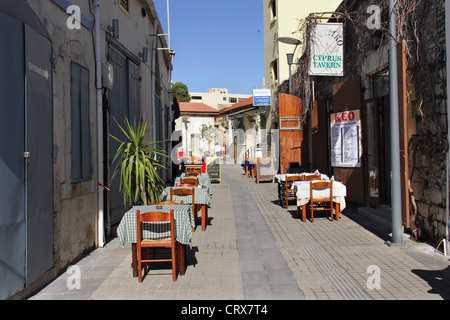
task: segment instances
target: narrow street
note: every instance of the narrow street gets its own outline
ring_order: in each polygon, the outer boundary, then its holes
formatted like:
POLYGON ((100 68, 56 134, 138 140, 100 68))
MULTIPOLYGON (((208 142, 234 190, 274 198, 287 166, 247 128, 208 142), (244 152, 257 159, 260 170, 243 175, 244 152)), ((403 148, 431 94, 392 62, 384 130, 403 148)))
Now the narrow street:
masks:
POLYGON ((387 246, 384 241, 389 238, 390 231, 359 215, 355 206, 348 204, 339 221, 331 221, 325 216, 317 216, 313 223, 308 220, 304 222, 297 218, 295 204, 291 204, 288 211, 277 204, 277 188, 275 183, 266 182, 258 184, 244 175, 241 167, 237 165, 224 165, 222 169, 222 184, 212 184, 212 198, 207 229, 203 232, 199 226, 192 236, 192 248, 188 249, 186 274, 173 283, 170 267, 152 270, 140 284, 132 275, 131 262, 131 245, 121 247, 117 238, 112 240, 107 246, 96 250, 76 264, 81 272, 80 289, 70 289, 72 273, 63 274, 38 293, 28 299, 35 300, 59 299, 100 300, 106 299, 133 300, 149 299, 188 300, 343 300, 449 299, 450 295, 450 276, 447 259, 425 244, 417 244, 405 238, 405 246, 387 246))

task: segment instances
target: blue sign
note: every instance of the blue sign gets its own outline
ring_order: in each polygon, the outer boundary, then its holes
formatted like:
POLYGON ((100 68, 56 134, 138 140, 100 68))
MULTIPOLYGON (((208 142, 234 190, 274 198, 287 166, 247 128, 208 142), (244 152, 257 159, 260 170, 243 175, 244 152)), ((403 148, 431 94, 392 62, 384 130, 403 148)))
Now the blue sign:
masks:
POLYGON ((256 106, 270 106, 271 104, 271 90, 269 89, 257 89, 253 90, 253 105, 256 106))

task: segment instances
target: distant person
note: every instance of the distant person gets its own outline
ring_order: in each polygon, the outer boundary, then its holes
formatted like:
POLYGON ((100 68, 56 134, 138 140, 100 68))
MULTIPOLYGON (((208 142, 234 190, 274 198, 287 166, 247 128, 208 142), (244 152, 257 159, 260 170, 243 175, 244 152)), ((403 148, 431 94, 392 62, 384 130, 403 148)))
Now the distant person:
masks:
POLYGON ((204 173, 206 173, 206 163, 205 158, 207 157, 203 156, 202 159, 202 168, 201 172, 204 173))
POLYGON ((217 157, 221 157, 222 155, 222 150, 221 146, 217 143, 216 142, 215 149, 215 153, 217 157))

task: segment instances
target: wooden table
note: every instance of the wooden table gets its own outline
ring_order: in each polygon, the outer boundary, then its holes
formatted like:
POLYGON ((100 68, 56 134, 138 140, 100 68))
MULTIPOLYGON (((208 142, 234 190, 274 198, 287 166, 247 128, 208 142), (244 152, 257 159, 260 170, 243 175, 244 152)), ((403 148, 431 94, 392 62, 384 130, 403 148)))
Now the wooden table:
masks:
POLYGON ((286 177, 293 176, 297 176, 302 177, 310 175, 320 175, 323 180, 329 180, 329 178, 326 174, 321 174, 317 171, 313 173, 306 172, 300 173, 276 174, 273 179, 273 181, 277 183, 278 187, 278 202, 280 206, 282 204, 281 203, 285 186, 286 177))
MULTIPOLYGON (((201 187, 179 187, 182 188, 194 188, 195 204, 201 206, 202 215, 201 222, 202 227, 202 231, 206 231, 206 226, 208 219, 208 207, 210 204, 211 198, 210 189, 201 187)), ((184 204, 192 204, 192 199, 191 195, 183 196, 173 195, 173 202, 179 202, 183 201, 184 204)), ((166 201, 170 200, 170 189, 173 188, 177 189, 177 187, 168 187, 163 194, 163 199, 165 199, 161 201, 166 201)), ((196 225, 196 222, 194 222, 194 229, 196 225)))
MULTIPOLYGON (((119 240, 123 246, 127 243, 132 243, 132 260, 133 276, 138 277, 137 262, 137 234, 136 211, 139 210, 143 212, 157 211, 168 212, 172 209, 174 210, 174 216, 176 223, 176 239, 178 268, 180 275, 184 275, 186 262, 185 255, 186 246, 191 246, 192 230, 194 226, 194 223, 190 205, 164 205, 160 206, 156 205, 152 205, 148 206, 135 206, 125 213, 118 227, 117 232, 119 240)), ((147 231, 143 234, 144 238, 155 238, 156 235, 161 236, 161 232, 155 231, 147 231)))
MULTIPOLYGON (((310 181, 295 181, 292 186, 292 189, 295 191, 297 199, 297 212, 299 216, 300 207, 302 207, 302 220, 306 222, 306 206, 310 201, 310 181)), ((336 220, 339 220, 339 215, 340 211, 344 210, 346 206, 345 198, 347 193, 345 185, 337 181, 333 181, 333 201, 336 205, 336 220)), ((321 196, 325 197, 329 197, 329 188, 325 188, 322 190, 316 190, 318 200, 321 196)), ((319 180, 313 180, 316 181, 321 181, 319 180)))

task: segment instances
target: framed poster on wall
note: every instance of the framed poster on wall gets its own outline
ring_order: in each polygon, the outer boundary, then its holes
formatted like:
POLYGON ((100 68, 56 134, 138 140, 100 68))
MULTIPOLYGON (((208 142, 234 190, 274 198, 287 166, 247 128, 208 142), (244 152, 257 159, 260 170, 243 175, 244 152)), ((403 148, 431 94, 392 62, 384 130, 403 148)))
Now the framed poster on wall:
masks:
POLYGON ((334 167, 361 167, 361 156, 362 152, 361 143, 361 131, 360 110, 353 110, 351 111, 347 111, 331 114, 330 124, 331 148, 331 165, 334 167))

